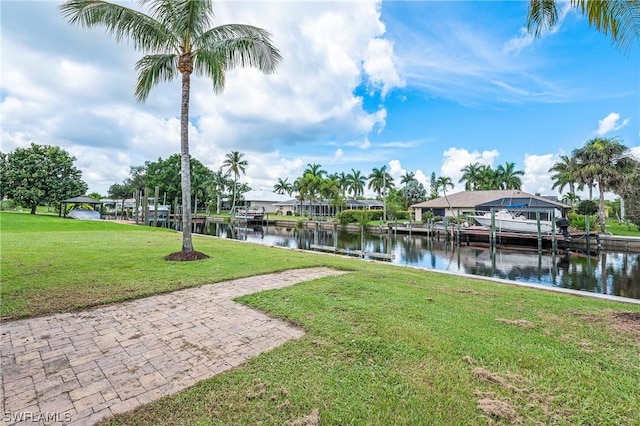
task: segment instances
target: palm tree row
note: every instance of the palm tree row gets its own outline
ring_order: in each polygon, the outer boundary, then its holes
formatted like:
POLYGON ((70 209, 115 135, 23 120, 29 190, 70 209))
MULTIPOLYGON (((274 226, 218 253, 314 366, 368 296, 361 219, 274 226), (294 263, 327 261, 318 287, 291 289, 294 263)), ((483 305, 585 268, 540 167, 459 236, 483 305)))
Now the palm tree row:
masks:
POLYGON ((601 232, 606 232, 605 215, 605 192, 623 192, 627 185, 630 172, 638 166, 638 162, 632 157, 628 148, 615 138, 602 138, 598 137, 590 140, 581 148, 574 150, 571 156, 561 156, 560 161, 555 163, 549 170, 554 183, 552 188, 558 188, 561 193, 565 187, 569 187, 569 194, 562 199, 569 201, 571 205, 579 198, 575 194, 576 189, 581 191, 585 186, 589 186, 589 199, 592 199, 592 188, 597 184, 599 191, 599 220, 601 232))
POLYGON ((504 166, 500 165, 495 169, 488 165, 480 165, 478 162, 468 165, 461 169, 463 174, 458 183, 465 182, 465 190, 469 191, 478 190, 492 190, 521 189, 522 185, 522 181, 520 177, 524 175, 524 172, 520 170, 515 170, 515 163, 510 162, 506 162, 504 166))
POLYGON ((338 208, 344 205, 347 197, 358 198, 363 196, 365 187, 372 190, 381 198, 394 186, 393 179, 388 172, 386 166, 379 168, 374 168, 368 176, 363 175, 360 170, 352 169, 350 173, 327 173, 320 164, 310 163, 300 176, 291 183, 286 179, 279 178, 273 188, 275 193, 291 195, 295 193, 297 199, 300 203, 316 201, 320 199, 327 199, 332 206, 338 208))

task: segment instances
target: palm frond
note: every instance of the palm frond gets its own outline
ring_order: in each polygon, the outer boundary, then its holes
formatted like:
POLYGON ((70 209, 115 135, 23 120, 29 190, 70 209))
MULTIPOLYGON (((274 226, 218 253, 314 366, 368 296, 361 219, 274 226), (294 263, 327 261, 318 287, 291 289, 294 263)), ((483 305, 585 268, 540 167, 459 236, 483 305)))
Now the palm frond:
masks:
MULTIPOLYGON (((613 43, 624 53, 628 53, 635 41, 640 43, 640 0, 571 0, 571 6, 587 17, 589 24, 606 35, 610 36, 613 43)), ((537 37, 549 30, 558 23, 558 0, 530 0, 527 21, 527 29, 537 37)))
POLYGON ((203 50, 218 51, 226 57, 225 66, 227 70, 240 66, 243 67, 247 66, 254 67, 267 74, 275 72, 276 67, 282 60, 279 50, 272 43, 270 33, 263 29, 248 25, 230 24, 216 27, 202 34, 198 39, 194 40, 195 51, 203 50))
POLYGON ((171 29, 181 39, 183 51, 191 51, 192 40, 197 38, 211 27, 213 19, 213 4, 211 0, 141 0, 141 3, 149 6, 151 12, 151 16, 171 29))
POLYGON ((85 27, 104 26, 109 34, 113 35, 118 42, 127 39, 132 40, 134 47, 147 51, 166 51, 177 48, 174 35, 163 25, 152 17, 133 9, 101 0, 70 0, 58 7, 62 16, 67 19, 70 24, 85 27))
POLYGON ((634 40, 640 42, 640 1, 636 0, 572 0, 572 5, 583 13, 587 18, 590 25, 594 27, 599 31, 610 36, 613 42, 624 52, 628 52, 633 44, 634 40))
POLYGON ((135 93, 136 100, 142 102, 147 99, 152 88, 160 82, 173 80, 179 72, 177 68, 178 58, 178 54, 158 54, 156 55, 146 55, 136 63, 136 69, 138 72, 138 81, 135 93))
POLYGON ((537 38, 543 33, 548 31, 558 23, 558 11, 557 2, 554 0, 530 0, 529 5, 527 21, 527 28, 529 32, 533 32, 537 38))
POLYGON ((200 50, 195 53, 194 68, 194 73, 199 76, 206 76, 212 80, 214 93, 217 94, 221 94, 224 89, 226 80, 225 75, 227 69, 226 58, 220 51, 200 50))

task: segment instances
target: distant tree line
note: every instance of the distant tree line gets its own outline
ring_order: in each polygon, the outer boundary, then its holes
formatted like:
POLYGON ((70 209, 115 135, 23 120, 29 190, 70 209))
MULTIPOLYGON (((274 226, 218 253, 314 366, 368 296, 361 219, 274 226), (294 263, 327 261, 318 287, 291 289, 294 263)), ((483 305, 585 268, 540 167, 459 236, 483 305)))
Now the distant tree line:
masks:
POLYGON ((551 177, 554 183, 552 189, 558 188, 561 193, 565 187, 570 191, 561 199, 572 207, 580 202, 580 197, 576 195, 576 190, 582 190, 588 188, 588 199, 593 200, 593 189, 597 186, 599 191, 598 214, 599 227, 602 232, 606 232, 606 213, 605 192, 612 192, 620 196, 626 207, 626 217, 634 223, 640 226, 640 212, 637 206, 640 202, 640 163, 631 154, 629 149, 616 138, 604 138, 598 137, 590 140, 582 147, 574 150, 570 156, 562 156, 550 169, 551 177))
MULTIPOLYGON (((228 153, 220 168, 215 172, 209 169, 198 160, 190 156, 191 189, 191 203, 194 204, 196 199, 203 203, 208 205, 210 209, 219 213, 222 199, 227 198, 233 198, 232 209, 243 194, 251 190, 247 184, 239 182, 240 175, 245 174, 248 162, 243 159, 244 155, 236 150, 228 153)), ((115 183, 108 188, 108 196, 115 199, 130 198, 148 188, 152 190, 157 187, 162 196, 168 203, 172 203, 176 199, 181 200, 181 158, 180 154, 174 154, 165 159, 160 158, 156 161, 147 161, 143 165, 131 167, 129 176, 120 183, 115 183)))

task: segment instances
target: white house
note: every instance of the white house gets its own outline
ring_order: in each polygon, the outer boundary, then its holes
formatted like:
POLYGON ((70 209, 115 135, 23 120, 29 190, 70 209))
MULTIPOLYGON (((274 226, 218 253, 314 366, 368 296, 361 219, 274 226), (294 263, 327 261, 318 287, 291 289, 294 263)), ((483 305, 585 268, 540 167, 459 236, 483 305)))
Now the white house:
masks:
POLYGON ((256 209, 263 208, 265 213, 275 213, 278 209, 275 203, 287 201, 291 198, 287 195, 280 195, 268 190, 253 190, 242 194, 245 201, 245 206, 249 208, 256 209))
POLYGON ((537 196, 518 190, 480 190, 476 191, 464 191, 409 206, 415 211, 415 220, 420 222, 425 212, 430 211, 437 216, 457 217, 459 215, 472 214, 476 211, 487 211, 493 208, 497 209, 504 208, 517 207, 525 213, 539 211, 550 215, 553 210, 565 211, 569 206, 552 200, 548 197, 537 196))

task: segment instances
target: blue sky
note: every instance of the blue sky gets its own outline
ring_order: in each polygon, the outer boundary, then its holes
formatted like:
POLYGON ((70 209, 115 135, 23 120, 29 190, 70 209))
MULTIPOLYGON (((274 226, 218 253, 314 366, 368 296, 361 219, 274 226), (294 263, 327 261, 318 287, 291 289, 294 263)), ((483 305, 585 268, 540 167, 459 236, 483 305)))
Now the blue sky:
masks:
MULTIPOLYGON (((190 145, 192 155, 214 170, 221 166, 225 154, 235 149, 244 153, 250 165, 243 180, 255 189, 270 189, 278 178, 296 179, 308 163, 319 163, 329 172, 360 170, 365 174, 386 164, 397 179, 406 171, 414 171, 426 185, 431 172, 458 180, 463 166, 476 162, 494 167, 509 161, 525 172, 523 190, 533 193, 554 194, 548 170, 560 155, 569 154, 594 136, 617 137, 640 158, 640 47, 637 42, 629 55, 617 50, 606 36, 591 29, 583 16, 564 6, 560 25, 536 40, 524 31, 527 1, 412 1, 408 2, 236 1, 216 3, 216 24, 247 23, 268 29, 285 59, 274 76, 265 76, 254 70, 234 70, 228 74, 225 93, 215 96, 205 78, 192 81, 190 145)), ((109 186, 128 177, 129 167, 179 152, 179 83, 156 86, 145 105, 134 102, 135 62, 143 55, 125 43, 118 44, 99 29, 71 28, 56 11, 60 1, 2 1, 0 102, 2 115, 1 137, 2 153, 35 143, 58 145, 74 155, 90 190, 106 194, 109 186)))

